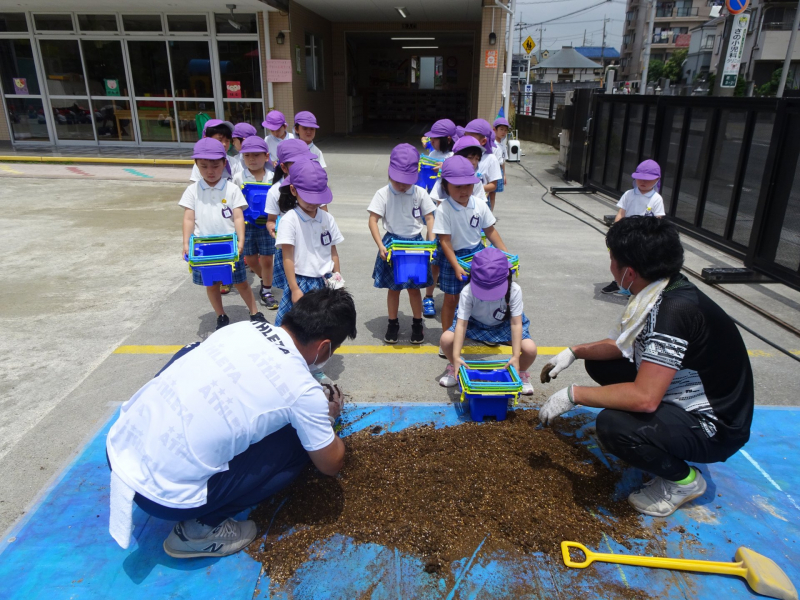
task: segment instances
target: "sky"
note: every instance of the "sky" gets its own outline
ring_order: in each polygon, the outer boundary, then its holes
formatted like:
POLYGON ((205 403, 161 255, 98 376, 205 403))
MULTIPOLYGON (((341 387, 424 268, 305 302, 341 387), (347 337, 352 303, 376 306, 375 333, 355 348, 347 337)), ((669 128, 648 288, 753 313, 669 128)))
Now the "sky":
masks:
MULTIPOLYGON (((583 45, 585 31, 587 46, 602 46, 603 17, 609 19, 606 25, 606 46, 620 49, 627 2, 623 0, 611 0, 596 7, 543 25, 542 40, 543 48, 552 52, 564 46, 572 45, 576 47, 583 45)), ((562 16, 595 5, 600 4, 600 0, 516 0, 515 26, 520 23, 533 25, 522 29, 522 41, 530 34, 537 45, 534 54, 539 51, 539 26, 535 24, 562 16)), ((519 29, 514 29, 514 53, 524 52, 520 47, 519 29)))

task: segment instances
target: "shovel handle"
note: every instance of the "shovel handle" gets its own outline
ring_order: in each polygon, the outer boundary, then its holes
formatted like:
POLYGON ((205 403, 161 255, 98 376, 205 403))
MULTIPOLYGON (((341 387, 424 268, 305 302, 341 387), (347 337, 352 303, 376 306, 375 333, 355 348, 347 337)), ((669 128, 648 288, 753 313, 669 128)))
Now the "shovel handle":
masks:
POLYGON ((562 555, 566 566, 574 568, 586 568, 595 561, 618 564, 689 571, 731 575, 746 577, 747 571, 740 561, 736 563, 654 557, 633 556, 617 554, 592 552, 583 545, 579 543, 564 540, 561 544, 562 555), (581 562, 573 561, 570 555, 570 548, 579 550, 584 553, 586 559, 581 562))

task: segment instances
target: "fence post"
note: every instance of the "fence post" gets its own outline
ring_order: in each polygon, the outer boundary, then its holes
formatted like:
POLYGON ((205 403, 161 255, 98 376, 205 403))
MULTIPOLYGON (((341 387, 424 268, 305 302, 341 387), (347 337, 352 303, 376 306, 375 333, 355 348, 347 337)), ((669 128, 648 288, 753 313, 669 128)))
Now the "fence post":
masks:
POLYGON ((548 118, 552 120, 553 119, 554 103, 554 96, 555 92, 550 91, 548 118))

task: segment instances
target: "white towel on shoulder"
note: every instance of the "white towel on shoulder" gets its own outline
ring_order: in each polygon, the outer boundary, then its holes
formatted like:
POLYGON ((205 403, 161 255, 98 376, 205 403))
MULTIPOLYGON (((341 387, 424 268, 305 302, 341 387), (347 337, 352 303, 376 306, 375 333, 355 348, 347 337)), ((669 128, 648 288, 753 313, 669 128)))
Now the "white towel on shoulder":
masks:
POLYGON ((620 321, 609 334, 609 338, 615 340, 624 357, 633 362, 633 346, 636 338, 642 330, 646 319, 669 282, 668 278, 663 278, 651 283, 637 294, 630 298, 623 312, 620 321))
POLYGON ((110 485, 110 507, 109 530, 111 535, 123 549, 127 549, 130 544, 131 535, 133 530, 132 514, 135 491, 128 486, 116 473, 112 471, 110 485))

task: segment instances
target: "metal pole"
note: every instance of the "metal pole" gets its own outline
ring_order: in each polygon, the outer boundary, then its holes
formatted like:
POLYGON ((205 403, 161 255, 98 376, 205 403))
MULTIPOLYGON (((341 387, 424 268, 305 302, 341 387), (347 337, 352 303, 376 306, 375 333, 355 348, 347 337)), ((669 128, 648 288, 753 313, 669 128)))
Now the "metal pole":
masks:
POLYGON ((540 30, 539 51, 539 58, 538 62, 541 63, 541 58, 543 50, 542 45, 542 40, 543 28, 544 27, 540 26, 540 30))
POLYGON ((643 63, 642 74, 642 78, 640 84, 640 94, 642 95, 646 94, 647 82, 653 32, 656 9, 656 0, 650 0, 650 8, 648 18, 647 35, 645 41, 645 47, 642 58, 643 63))
POLYGON ((530 68, 530 55, 528 55, 527 62, 526 82, 526 85, 529 84, 530 68))
POLYGON ((778 98, 782 97, 784 90, 796 40, 798 27, 800 26, 800 6, 797 6, 794 21, 785 59, 783 64, 780 82, 777 94, 778 98))
MULTIPOLYGON (((505 117, 508 119, 510 106, 510 86, 512 63, 512 39, 508 38, 507 42, 506 71, 507 75, 505 84, 504 113, 505 117)), ((510 8, 507 13, 508 31, 511 37, 514 28, 512 28, 515 6, 515 0, 509 0, 510 8)))
POLYGON ((606 24, 607 20, 604 14, 603 33, 601 51, 600 63, 603 68, 603 72, 605 72, 604 57, 604 51, 606 40, 606 24))

